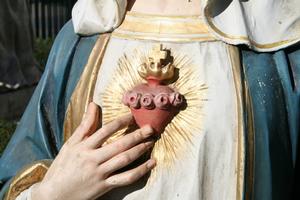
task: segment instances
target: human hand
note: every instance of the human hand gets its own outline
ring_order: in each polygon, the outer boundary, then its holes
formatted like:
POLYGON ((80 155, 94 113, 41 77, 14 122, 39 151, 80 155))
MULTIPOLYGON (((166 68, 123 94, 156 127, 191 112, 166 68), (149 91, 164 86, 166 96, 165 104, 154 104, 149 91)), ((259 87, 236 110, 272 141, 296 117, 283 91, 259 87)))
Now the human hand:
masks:
POLYGON ((104 126, 100 129, 96 131, 99 121, 100 110, 96 104, 91 103, 85 116, 81 123, 69 140, 65 143, 49 169, 42 182, 32 188, 32 200, 42 199, 45 200, 49 199, 62 200, 86 200, 95 199, 101 196, 110 190, 114 188, 131 184, 139 179, 152 169, 155 165, 155 160, 150 159, 136 168, 118 174, 114 174, 116 171, 126 166, 138 158, 153 146, 154 141, 144 141, 153 134, 152 128, 148 126, 144 127, 124 136, 113 143, 103 146, 102 145, 109 137, 117 131, 127 126, 132 120, 132 115, 126 115, 104 126))

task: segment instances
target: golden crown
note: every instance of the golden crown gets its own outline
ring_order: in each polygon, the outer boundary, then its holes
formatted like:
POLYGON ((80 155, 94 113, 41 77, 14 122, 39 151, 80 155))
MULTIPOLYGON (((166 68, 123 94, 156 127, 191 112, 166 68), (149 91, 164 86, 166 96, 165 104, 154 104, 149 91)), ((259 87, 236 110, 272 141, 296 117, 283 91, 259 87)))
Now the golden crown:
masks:
POLYGON ((163 80, 167 80, 172 79, 174 75, 174 71, 173 58, 171 55, 171 53, 170 49, 165 49, 162 44, 156 44, 151 50, 149 53, 149 56, 144 63, 139 66, 138 72, 141 77, 145 79, 152 78, 154 78, 161 81, 163 80))

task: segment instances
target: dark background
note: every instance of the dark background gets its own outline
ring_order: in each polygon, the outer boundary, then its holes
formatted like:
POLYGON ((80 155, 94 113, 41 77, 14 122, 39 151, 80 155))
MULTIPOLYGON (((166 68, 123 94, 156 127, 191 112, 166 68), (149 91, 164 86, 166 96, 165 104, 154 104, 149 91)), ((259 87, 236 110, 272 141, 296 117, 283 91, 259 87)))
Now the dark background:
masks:
POLYGON ((0 156, 11 136, 40 78, 46 64, 47 58, 55 37, 64 24, 71 18, 71 12, 76 0, 0 0, 0 156))

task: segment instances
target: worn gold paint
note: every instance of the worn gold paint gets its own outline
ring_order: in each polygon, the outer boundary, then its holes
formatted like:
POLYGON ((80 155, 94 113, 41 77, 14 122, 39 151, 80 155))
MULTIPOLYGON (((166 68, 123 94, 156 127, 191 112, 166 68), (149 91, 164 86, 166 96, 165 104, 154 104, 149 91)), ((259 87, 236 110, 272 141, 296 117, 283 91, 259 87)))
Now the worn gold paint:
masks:
POLYGON ((44 177, 46 173, 52 162, 52 160, 42 160, 34 163, 26 167, 19 172, 18 173, 14 178, 11 183, 4 199, 7 200, 15 200, 18 195, 19 197, 19 194, 27 189, 34 184, 40 182, 44 177))
POLYGON ((145 21, 138 19, 140 20, 125 20, 119 28, 119 30, 122 30, 138 32, 154 33, 167 34, 202 34, 204 33, 209 34, 207 26, 203 23, 201 23, 201 20, 195 20, 188 22, 182 22, 165 20, 157 21, 149 20, 145 21))
POLYGON ((108 34, 100 35, 90 55, 87 63, 82 74, 78 83, 72 95, 66 112, 64 124, 64 142, 68 139, 79 125, 86 110, 88 105, 92 100, 94 89, 96 83, 98 72, 100 68, 105 51, 108 42, 110 37, 108 34))
POLYGON ((243 82, 241 74, 241 64, 240 60, 239 51, 237 47, 231 46, 229 45, 227 46, 228 50, 228 54, 230 57, 233 74, 236 92, 237 108, 238 119, 237 134, 238 143, 237 144, 237 162, 236 166, 237 170, 237 190, 236 188, 237 193, 236 194, 237 200, 241 200, 243 199, 244 189, 244 183, 245 177, 244 179, 245 167, 245 131, 244 110, 243 97, 244 93, 243 82))
POLYGON ((169 55, 168 52, 170 50, 164 49, 162 44, 155 44, 152 50, 150 51, 148 59, 137 68, 139 74, 143 79, 147 79, 148 76, 154 77, 158 80, 162 81, 171 79, 174 75, 175 71, 174 66, 172 60, 171 62, 172 55, 169 55), (167 64, 163 64, 163 62, 167 62, 167 64))
POLYGON ((168 36, 158 35, 152 34, 154 35, 149 34, 145 35, 141 35, 129 33, 113 32, 111 37, 123 39, 138 40, 143 40, 159 42, 202 42, 215 41, 220 40, 215 37, 205 37, 207 36, 199 37, 181 37, 169 35, 168 36))
POLYGON ((207 25, 203 21, 200 16, 167 16, 147 15, 139 13, 134 13, 129 12, 126 15, 124 20, 120 26, 112 33, 113 37, 131 39, 147 40, 164 41, 171 41, 175 42, 182 41, 188 42, 189 41, 213 41, 217 39, 209 32, 207 25))
POLYGON ((249 89, 247 81, 244 82, 245 85, 245 89, 244 96, 246 107, 247 117, 246 115, 247 127, 247 138, 246 136, 247 144, 247 150, 246 154, 247 160, 247 170, 245 173, 246 176, 245 179, 247 183, 247 187, 245 187, 245 200, 251 200, 253 199, 254 189, 254 181, 255 173, 254 169, 255 155, 255 132, 254 123, 253 108, 252 99, 249 93, 249 89))
POLYGON ((166 15, 150 14, 142 13, 134 11, 129 11, 125 14, 128 16, 132 16, 140 18, 151 19, 155 18, 155 19, 159 20, 168 19, 198 19, 202 17, 198 15, 166 15))

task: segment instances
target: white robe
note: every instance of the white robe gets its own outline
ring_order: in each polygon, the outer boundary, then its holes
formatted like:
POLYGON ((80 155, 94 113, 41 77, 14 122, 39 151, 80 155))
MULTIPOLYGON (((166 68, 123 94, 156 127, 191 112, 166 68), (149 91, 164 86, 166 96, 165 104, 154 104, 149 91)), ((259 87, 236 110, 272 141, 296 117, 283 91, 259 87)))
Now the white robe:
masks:
POLYGON ((242 83, 238 80, 240 64, 237 51, 232 50, 235 48, 217 39, 211 39, 212 35, 206 31, 202 17, 164 18, 148 15, 142 15, 135 13, 128 13, 125 18, 124 23, 114 31, 107 45, 98 75, 94 93, 93 101, 102 108, 102 121, 106 123, 130 111, 121 101, 122 95, 137 84, 141 83, 137 71, 144 55, 148 58, 148 54, 155 45, 162 44, 164 48, 169 49, 174 59, 174 66, 179 69, 179 79, 170 86, 187 98, 187 108, 179 113, 166 128, 161 138, 157 141, 151 155, 157 160, 157 165, 150 177, 130 186, 116 189, 98 199, 105 200, 117 199, 132 200, 142 199, 147 200, 214 200, 241 199, 243 191, 244 164, 243 145, 243 134, 241 115, 241 91, 238 89, 242 83), (192 27, 203 27, 202 31, 197 32, 192 27), (190 140, 185 140, 186 136, 190 140))
MULTIPOLYGON (((199 129, 191 130, 191 136, 192 143, 185 142, 184 148, 176 152, 177 156, 171 167, 160 166, 165 163, 158 162, 156 171, 154 177, 150 177, 151 181, 145 186, 141 188, 144 183, 139 182, 128 187, 116 189, 100 198, 102 200, 115 200, 119 199, 130 200, 172 200, 176 199, 181 200, 232 200, 241 198, 238 193, 240 185, 238 183, 239 160, 238 155, 239 147, 238 140, 239 134, 243 134, 238 131, 239 122, 238 113, 238 96, 234 80, 233 65, 228 45, 220 41, 214 42, 192 42, 188 43, 184 42, 179 43, 163 42, 164 48, 171 48, 174 54, 185 54, 190 58, 193 65, 182 67, 190 69, 193 74, 191 78, 195 85, 205 84, 207 88, 203 99, 204 103, 202 108, 195 106, 187 112, 193 112, 192 117, 196 119, 194 126, 201 125, 199 129)), ((124 67, 117 64, 125 53, 130 59, 135 49, 149 49, 154 42, 123 39, 115 38, 113 35, 110 40, 98 75, 96 87, 94 95, 94 100, 102 109, 103 115, 109 112, 103 100, 109 98, 107 90, 110 89, 110 85, 118 85, 124 83, 113 78, 118 69, 124 67)), ((120 96, 115 95, 112 91, 111 98, 117 101, 119 99, 121 104, 120 96)), ((118 76, 131 76, 130 72, 118 76)), ((164 156, 169 153, 167 148, 165 152, 161 152, 164 156)), ((183 129, 193 129, 190 127, 184 126, 183 129)), ((188 88, 189 82, 185 82, 188 88)), ((169 134, 175 134, 173 131, 169 134)), ((192 98, 200 98, 196 96, 192 98)), ((179 92, 182 92, 179 87, 179 92)))
MULTIPOLYGON (((176 157, 167 168, 163 162, 158 162, 154 174, 149 177, 151 181, 147 183, 147 178, 127 187, 118 188, 111 191, 98 199, 103 200, 185 200, 239 200, 242 195, 243 182, 239 182, 244 173, 242 164, 244 160, 239 157, 241 142, 238 138, 245 133, 240 132, 239 105, 239 92, 234 73, 232 54, 229 48, 234 48, 221 41, 195 42, 163 42, 164 48, 170 48, 175 55, 186 55, 190 61, 190 64, 182 66, 179 71, 193 72, 183 86, 192 87, 189 91, 198 90, 197 86, 205 84, 204 94, 195 94, 192 98, 203 99, 203 106, 191 106, 189 100, 187 111, 194 120, 192 124, 188 124, 183 127, 191 137, 191 142, 185 142, 182 148, 176 152, 176 157)), ((109 111, 103 99, 109 98, 113 101, 119 101, 119 107, 122 106, 120 96, 111 95, 106 91, 112 86, 117 87, 124 82, 113 79, 120 68, 125 66, 117 64, 125 53, 129 58, 134 55, 136 49, 149 50, 156 41, 121 39, 113 36, 108 44, 98 76, 93 101, 100 105, 104 117, 109 111)), ((31 200, 31 188, 20 194, 17 200, 31 200)), ((125 72, 120 77, 131 76, 130 72, 125 72)), ((169 150, 165 148, 161 155, 166 156, 169 150)), ((176 88, 182 93, 184 88, 176 88)))

